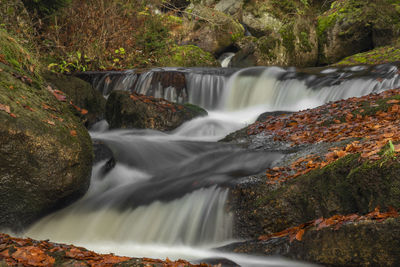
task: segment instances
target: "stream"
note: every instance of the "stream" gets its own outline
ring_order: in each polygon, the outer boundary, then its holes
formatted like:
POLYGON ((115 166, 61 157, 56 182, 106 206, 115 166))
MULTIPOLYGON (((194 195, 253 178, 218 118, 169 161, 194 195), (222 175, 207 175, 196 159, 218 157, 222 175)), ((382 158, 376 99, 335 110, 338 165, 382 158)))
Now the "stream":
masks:
POLYGON ((295 111, 316 107, 331 101, 370 94, 400 87, 399 68, 395 65, 388 64, 370 67, 332 68, 299 70, 293 68, 259 67, 240 69, 218 68, 158 68, 139 74, 133 70, 122 72, 86 73, 81 76, 107 97, 112 90, 129 90, 182 103, 188 102, 205 107, 210 115, 187 122, 172 132, 164 133, 152 130, 131 129, 127 130, 109 130, 106 121, 98 122, 89 132, 94 141, 104 143, 111 151, 116 165, 112 168, 107 168, 109 163, 106 159, 98 162, 93 166, 90 189, 82 199, 70 206, 38 221, 23 234, 35 239, 49 239, 53 242, 71 243, 102 253, 113 253, 124 256, 178 259, 182 258, 195 263, 217 258, 224 258, 240 266, 310 266, 310 264, 291 261, 275 257, 264 257, 223 252, 215 249, 240 240, 233 236, 234 213, 227 208, 230 187, 247 176, 257 174, 274 165, 282 157, 278 152, 258 151, 247 151, 232 145, 216 142, 228 134, 253 123, 261 113, 269 111, 295 111), (183 81, 175 77, 185 77, 183 81))

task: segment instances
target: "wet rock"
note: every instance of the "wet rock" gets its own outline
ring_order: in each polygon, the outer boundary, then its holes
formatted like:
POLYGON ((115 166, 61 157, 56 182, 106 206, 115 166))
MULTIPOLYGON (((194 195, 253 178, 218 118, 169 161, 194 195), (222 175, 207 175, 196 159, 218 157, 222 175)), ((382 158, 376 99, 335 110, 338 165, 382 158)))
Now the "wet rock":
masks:
POLYGON ((398 160, 383 162, 360 162, 359 155, 350 155, 322 169, 318 169, 281 185, 271 185, 261 182, 256 186, 252 184, 234 191, 235 197, 240 202, 236 203, 241 211, 249 210, 253 212, 244 212, 238 217, 241 225, 245 224, 254 225, 253 232, 246 228, 246 234, 253 238, 261 233, 265 234, 277 232, 320 217, 330 217, 336 214, 367 213, 377 207, 400 207, 398 196, 400 181, 400 164, 398 160), (248 192, 254 192, 250 197, 248 192), (379 176, 379 182, 375 178, 379 176))
POLYGON ((106 101, 103 96, 88 83, 80 79, 73 76, 69 76, 61 74, 57 74, 48 72, 43 75, 46 80, 49 83, 59 90, 65 93, 70 98, 74 105, 78 106, 79 108, 87 110, 87 113, 78 112, 77 115, 83 119, 84 124, 88 127, 99 121, 104 118, 105 105, 106 101))
POLYGON ((276 238, 266 241, 251 241, 233 244, 222 248, 222 250, 229 251, 234 251, 238 253, 255 253, 265 255, 279 255, 293 259, 307 261, 322 264, 325 266, 398 266, 400 262, 399 245, 400 247, 400 218, 395 219, 391 218, 382 222, 376 221, 365 221, 349 223, 344 225, 337 229, 331 227, 318 230, 314 229, 306 231, 301 241, 295 240, 291 242, 288 237, 276 238))
POLYGON ((36 77, 31 76, 32 84, 28 78, 22 80, 16 78, 15 70, 8 66, 1 64, 0 81, 0 103, 7 108, 0 110, 0 227, 19 230, 41 216, 78 198, 85 193, 89 185, 92 162, 92 147, 90 138, 87 131, 77 118, 73 115, 71 106, 67 103, 57 100, 36 77))
POLYGON ((113 154, 110 148, 105 144, 102 141, 94 140, 93 143, 94 161, 93 159, 94 164, 98 163, 99 162, 113 158, 113 154))
POLYGON ((207 112, 201 108, 190 104, 180 105, 161 99, 140 95, 135 93, 131 94, 121 91, 114 91, 109 97, 106 106, 106 118, 111 128, 124 128, 155 129, 163 131, 169 131, 176 128, 186 121, 190 120, 198 116, 203 116, 207 115, 207 112))
POLYGON ((228 267, 240 267, 240 265, 230 260, 223 258, 206 258, 208 259, 203 259, 198 262, 203 263, 205 263, 213 266, 228 267))
POLYGON ((38 241, 28 238, 24 239, 11 237, 8 235, 0 233, 0 247, 1 251, 0 258, 0 266, 121 266, 138 267, 143 266, 166 267, 180 266, 197 267, 206 266, 202 264, 193 265, 185 260, 172 261, 168 259, 164 261, 156 259, 144 258, 134 258, 118 256, 111 254, 99 254, 81 247, 70 245, 54 243, 47 241, 38 241))

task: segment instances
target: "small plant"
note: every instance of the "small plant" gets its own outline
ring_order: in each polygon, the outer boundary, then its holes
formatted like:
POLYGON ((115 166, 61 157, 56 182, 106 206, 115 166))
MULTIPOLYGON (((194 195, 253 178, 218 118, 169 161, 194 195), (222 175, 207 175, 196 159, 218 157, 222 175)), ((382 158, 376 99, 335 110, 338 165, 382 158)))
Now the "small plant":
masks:
POLYGON ((388 160, 392 159, 396 159, 396 155, 395 157, 396 152, 395 148, 391 140, 388 140, 390 141, 386 144, 382 153, 382 157, 383 159, 381 163, 380 162, 380 167, 382 167, 388 160))
POLYGON ((48 70, 58 73, 69 73, 77 71, 88 71, 91 60, 80 52, 79 51, 75 53, 70 55, 67 60, 62 60, 61 63, 52 63, 48 65, 48 70))

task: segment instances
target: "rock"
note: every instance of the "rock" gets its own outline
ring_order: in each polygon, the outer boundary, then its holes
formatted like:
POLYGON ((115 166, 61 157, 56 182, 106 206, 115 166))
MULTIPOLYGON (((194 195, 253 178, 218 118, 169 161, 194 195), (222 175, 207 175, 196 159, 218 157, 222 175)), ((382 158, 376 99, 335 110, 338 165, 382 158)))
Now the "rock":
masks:
POLYGON ((221 0, 216 4, 214 8, 219 11, 234 17, 237 18, 241 15, 242 9, 244 2, 243 0, 221 0))
POLYGON ((348 57, 332 65, 334 66, 342 66, 357 65, 368 64, 373 65, 382 64, 400 61, 400 38, 398 44, 376 48, 367 52, 356 54, 348 57))
POLYGON ((246 225, 245 236, 254 238, 263 233, 274 233, 320 217, 328 218, 336 214, 367 213, 377 207, 400 207, 399 195, 400 189, 400 160, 384 162, 381 167, 381 162, 360 162, 358 154, 345 157, 322 169, 318 169, 288 182, 277 188, 266 184, 262 182, 233 192, 237 196, 241 196, 238 205, 244 213, 240 213, 238 225, 246 225), (247 197, 244 192, 250 190, 256 192, 254 197, 247 197), (250 215, 246 210, 254 211, 250 215), (266 221, 262 218, 274 218, 266 221), (258 203, 255 205, 249 203, 258 203))
POLYGON ((221 12, 205 6, 198 4, 197 5, 189 6, 187 10, 190 15, 185 18, 184 23, 185 30, 179 35, 181 39, 177 41, 182 44, 192 44, 197 46, 207 52, 209 52, 217 56, 222 53, 233 44, 234 41, 244 35, 244 29, 242 25, 227 15, 221 12))
POLYGON ((265 242, 253 241, 233 244, 221 249, 229 251, 233 250, 238 253, 255 253, 267 255, 278 255, 297 260, 307 261, 328 266, 399 266, 400 262, 399 245, 400 247, 400 218, 393 219, 393 217, 382 222, 370 220, 345 224, 338 229, 331 227, 319 230, 313 229, 306 231, 301 241, 295 240, 291 243, 288 237, 272 239, 265 242))
POLYGON ((327 11, 318 17, 318 30, 320 49, 319 64, 332 64, 348 56, 369 50, 380 46, 392 44, 397 40, 400 29, 400 5, 395 3, 388 3, 384 1, 353 1, 348 0, 344 1, 336 1, 332 4, 331 9, 327 11))
POLYGON ((49 72, 42 75, 49 83, 59 90, 65 93, 72 100, 73 104, 80 108, 88 111, 88 113, 84 114, 78 112, 78 115, 83 118, 84 125, 89 128, 91 126, 104 118, 105 105, 106 101, 99 91, 95 90, 89 83, 82 80, 73 76, 69 76, 61 74, 57 74, 49 72))
POLYGON ((135 93, 131 94, 123 91, 113 91, 109 97, 106 106, 106 118, 111 128, 128 128, 151 129, 156 129, 162 131, 169 131, 176 128, 186 121, 190 120, 198 116, 203 116, 207 115, 207 112, 199 107, 190 104, 180 105, 165 100, 141 95, 135 93))
POLYGON ((244 24, 248 27, 248 29, 252 35, 258 38, 269 35, 274 32, 279 32, 284 23, 278 19, 274 17, 266 11, 261 13, 255 13, 253 9, 245 9, 243 15, 242 19, 244 24))
POLYGON ((0 64, 0 120, 0 228, 8 228, 17 231, 31 223, 36 219, 52 210, 63 206, 83 195, 89 187, 92 159, 92 146, 90 137, 87 131, 71 111, 72 106, 63 102, 63 96, 58 95, 60 101, 43 85, 42 78, 35 73, 28 71, 34 62, 34 56, 26 52, 14 39, 10 39, 2 32, 0 36, 0 48, 8 53, 7 59, 0 64), (9 62, 14 62, 16 58, 23 57, 17 53, 24 53, 24 66, 18 69, 9 62), (13 52, 7 44, 15 48, 13 52), (3 38, 7 38, 7 42, 3 42, 3 38))
POLYGON ((240 50, 232 59, 231 63, 231 67, 269 66, 267 65, 296 66, 315 66, 318 59, 318 46, 316 29, 311 21, 307 18, 299 19, 285 24, 276 32, 271 30, 268 35, 258 38, 250 36, 239 39, 234 45, 240 50))

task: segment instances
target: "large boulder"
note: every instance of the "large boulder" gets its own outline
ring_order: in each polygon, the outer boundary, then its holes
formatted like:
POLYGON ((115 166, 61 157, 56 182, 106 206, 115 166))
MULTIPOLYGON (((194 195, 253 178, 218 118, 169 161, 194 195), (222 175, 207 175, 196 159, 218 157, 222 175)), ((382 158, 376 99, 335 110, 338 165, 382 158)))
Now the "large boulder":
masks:
POLYGON ((398 213, 400 209, 400 163, 398 142, 399 121, 398 104, 400 100, 399 89, 395 89, 376 94, 329 103, 317 108, 288 114, 284 112, 270 113, 260 117, 255 124, 231 134, 223 140, 251 149, 280 151, 284 156, 276 162, 276 166, 263 173, 244 180, 232 190, 230 204, 235 215, 235 237, 254 241, 231 246, 226 249, 249 253, 274 254, 331 266, 379 266, 379 262, 384 262, 385 266, 397 266, 400 261, 398 243, 400 235, 398 213), (369 124, 373 126, 376 130, 371 130, 369 124))
POLYGON ((400 208, 400 165, 399 160, 389 160, 385 159, 379 162, 363 162, 358 154, 345 157, 322 169, 318 169, 308 174, 287 182, 279 188, 269 185, 264 182, 250 188, 244 188, 234 191, 234 195, 241 196, 237 203, 244 215, 239 217, 238 225, 241 229, 239 235, 256 238, 262 233, 267 234, 276 232, 322 217, 328 218, 337 214, 349 214, 354 213, 365 214, 379 206, 383 208, 393 207, 400 208), (245 193, 249 190, 254 191, 253 196, 245 193), (269 220, 264 218, 274 218, 269 220))
POLYGON ((358 53, 367 51, 380 46, 392 44, 398 37, 400 30, 400 1, 373 1, 347 0, 345 1, 337 1, 333 2, 330 9, 318 17, 318 31, 320 51, 319 60, 319 64, 332 64, 348 56, 358 53))
POLYGON ((266 66, 270 65, 293 66, 315 66, 318 59, 318 45, 316 29, 312 22, 309 18, 304 17, 282 24, 279 30, 270 29, 269 34, 258 38, 251 36, 247 36, 236 41, 235 45, 239 51, 232 59, 231 64, 232 67, 266 66))
POLYGON ((212 8, 198 4, 187 7, 187 11, 188 15, 184 18, 184 30, 182 34, 179 34, 179 38, 178 42, 184 44, 192 44, 197 46, 207 52, 209 52, 215 55, 219 55, 232 45, 234 41, 244 35, 244 28, 240 23, 229 16, 212 8))
POLYGON ((173 103, 166 100, 138 94, 121 91, 113 91, 108 98, 106 106, 106 119, 110 126, 110 128, 127 128, 150 129, 154 129, 162 131, 169 131, 176 128, 186 121, 190 120, 198 116, 202 116, 207 115, 207 112, 199 107, 188 104, 182 105, 173 103))
POLYGON ((65 102, 65 97, 52 89, 43 85, 43 81, 36 71, 37 63, 31 55, 11 37, 6 33, 0 30, 0 39, 1 51, 5 54, 0 63, 0 205, 0 227, 18 230, 31 223, 36 219, 52 210, 63 206, 83 195, 89 187, 92 159, 92 149, 91 140, 87 131, 78 118, 73 115, 70 105, 65 102))
POLYGON ((96 90, 87 82, 83 80, 73 76, 53 73, 48 72, 42 75, 47 82, 51 84, 52 86, 65 93, 71 100, 81 111, 79 116, 82 116, 85 125, 89 127, 100 120, 104 118, 105 106, 106 101, 100 92, 96 90))

